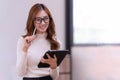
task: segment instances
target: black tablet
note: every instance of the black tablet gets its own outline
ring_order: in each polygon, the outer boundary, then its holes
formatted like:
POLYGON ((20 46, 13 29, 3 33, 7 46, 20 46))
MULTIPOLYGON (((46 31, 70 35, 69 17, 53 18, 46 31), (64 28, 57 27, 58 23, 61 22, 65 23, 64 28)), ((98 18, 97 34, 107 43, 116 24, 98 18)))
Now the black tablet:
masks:
MULTIPOLYGON (((69 53, 69 50, 51 50, 47 51, 43 57, 43 58, 48 59, 48 58, 46 54, 49 54, 53 59, 54 53, 56 55, 57 59, 57 66, 61 65, 60 64, 68 53, 69 53)), ((38 65, 39 68, 43 68, 48 67, 51 65, 44 63, 40 62, 38 65)))

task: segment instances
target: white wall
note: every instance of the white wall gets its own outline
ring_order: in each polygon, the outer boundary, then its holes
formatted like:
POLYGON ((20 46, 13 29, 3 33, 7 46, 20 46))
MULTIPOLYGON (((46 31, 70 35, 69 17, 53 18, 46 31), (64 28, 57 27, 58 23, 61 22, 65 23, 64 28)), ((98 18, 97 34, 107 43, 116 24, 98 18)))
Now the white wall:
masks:
POLYGON ((62 49, 63 48, 65 48, 65 36, 62 35, 65 35, 65 1, 63 0, 0 0, 0 34, 1 38, 0 39, 0 55, 1 53, 0 60, 0 80, 19 80, 19 76, 18 78, 15 72, 16 54, 16 44, 19 37, 21 35, 24 33, 25 26, 27 17, 29 10, 33 4, 37 3, 37 2, 41 3, 41 2, 45 4, 50 10, 52 14, 56 25, 57 35, 58 37, 61 41, 63 45, 62 49))
POLYGON ((92 47, 88 46, 90 47, 72 47, 72 69, 73 79, 71 80, 120 80, 120 46, 90 46, 92 47))

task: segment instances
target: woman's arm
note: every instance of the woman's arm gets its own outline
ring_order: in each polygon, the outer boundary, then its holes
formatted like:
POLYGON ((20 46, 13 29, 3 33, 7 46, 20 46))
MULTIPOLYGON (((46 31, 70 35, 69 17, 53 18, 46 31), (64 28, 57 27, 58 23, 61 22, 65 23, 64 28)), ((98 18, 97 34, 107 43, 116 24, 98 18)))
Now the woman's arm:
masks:
POLYGON ((59 67, 58 67, 54 69, 50 69, 50 74, 53 79, 54 80, 58 79, 59 75, 59 67))
MULTIPOLYGON (((53 79, 53 80, 57 80, 59 78, 59 74, 60 70, 59 69, 59 65, 58 67, 54 69, 50 69, 50 74, 53 79)), ((62 48, 62 44, 60 40, 58 39, 56 40, 59 42, 60 46, 59 50, 63 49, 62 48)))
POLYGON ((22 37, 18 40, 17 47, 17 56, 16 69, 17 73, 19 76, 23 76, 27 71, 27 54, 23 51, 24 39, 22 37))

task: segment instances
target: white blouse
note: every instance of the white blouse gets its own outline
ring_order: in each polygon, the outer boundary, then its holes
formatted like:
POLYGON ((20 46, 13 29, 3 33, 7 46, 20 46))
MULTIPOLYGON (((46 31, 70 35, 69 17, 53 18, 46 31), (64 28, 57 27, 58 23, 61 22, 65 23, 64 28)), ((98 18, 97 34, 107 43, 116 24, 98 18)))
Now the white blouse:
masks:
POLYGON ((54 80, 58 78, 59 74, 59 67, 55 68, 57 69, 45 68, 38 68, 38 63, 39 63, 41 58, 43 57, 44 53, 48 50, 50 50, 50 42, 49 44, 48 40, 44 39, 46 38, 46 34, 37 34, 37 36, 35 40, 33 41, 28 49, 28 50, 27 54, 23 52, 22 47, 23 49, 24 41, 24 40, 21 36, 19 40, 18 39, 17 50, 17 60, 16 65, 17 73, 19 76, 26 77, 41 77, 49 75, 51 75, 51 76, 54 80))

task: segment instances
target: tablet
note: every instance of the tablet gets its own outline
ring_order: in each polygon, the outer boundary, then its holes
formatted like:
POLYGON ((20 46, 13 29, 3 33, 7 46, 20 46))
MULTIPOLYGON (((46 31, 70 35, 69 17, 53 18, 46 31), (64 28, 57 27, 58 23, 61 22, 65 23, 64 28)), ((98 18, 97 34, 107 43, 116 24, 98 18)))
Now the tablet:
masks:
MULTIPOLYGON (((54 55, 55 54, 57 58, 57 66, 61 65, 60 64, 68 53, 69 53, 69 50, 51 50, 47 51, 44 55, 43 58, 48 59, 47 55, 45 54, 49 54, 53 59, 54 55)), ((50 66, 49 64, 40 62, 38 65, 39 68, 51 67, 50 66)))

